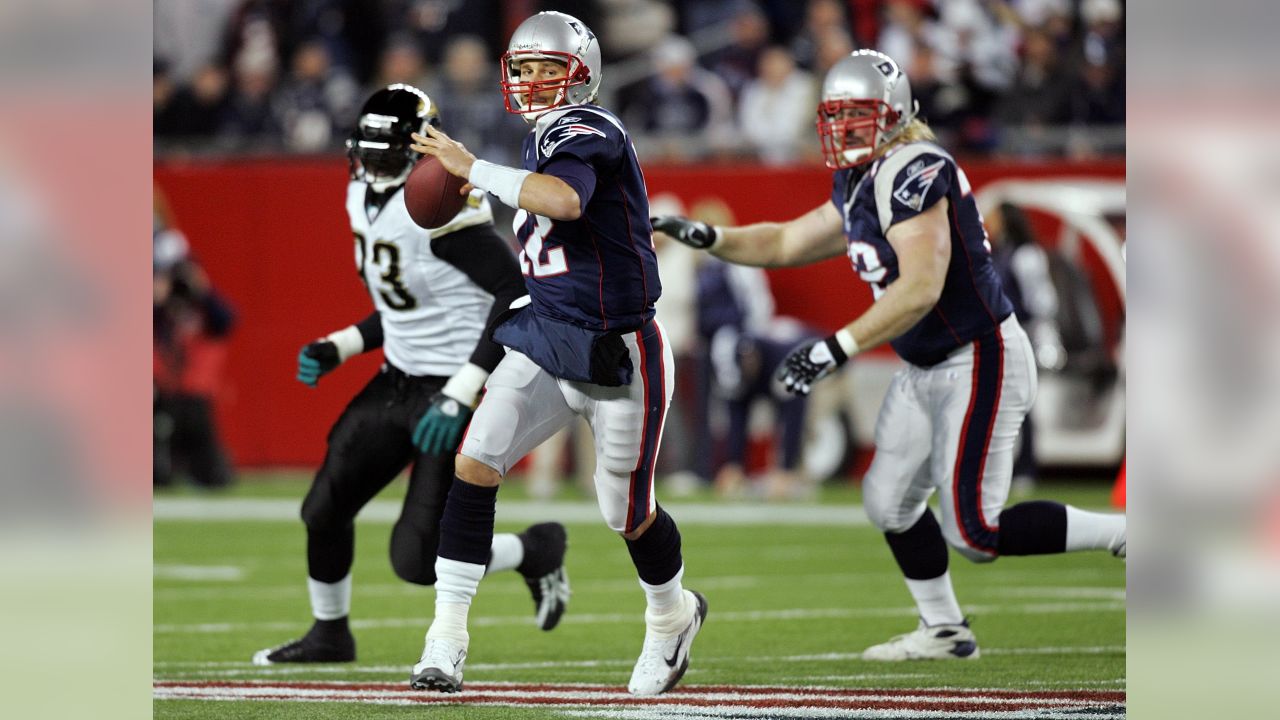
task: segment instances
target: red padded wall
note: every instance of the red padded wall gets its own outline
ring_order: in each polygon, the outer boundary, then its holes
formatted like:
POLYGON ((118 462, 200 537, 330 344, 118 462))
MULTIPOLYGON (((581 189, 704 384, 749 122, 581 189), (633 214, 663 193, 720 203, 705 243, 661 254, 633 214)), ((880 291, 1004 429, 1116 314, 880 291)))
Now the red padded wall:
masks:
MULTIPOLYGON (((274 160, 221 162, 166 162, 155 165, 156 188, 166 199, 177 227, 187 234, 195 254, 238 310, 239 324, 231 341, 227 377, 217 403, 222 430, 236 462, 242 466, 317 465, 323 455, 325 434, 346 401, 366 382, 382 358, 378 352, 355 359, 310 390, 293 379, 298 349, 309 340, 364 317, 372 306, 355 272, 352 241, 343 207, 347 172, 344 160, 274 160)), ((830 172, 818 167, 783 169, 752 166, 646 167, 649 193, 674 193, 688 206, 707 200, 722 200, 739 223, 792 218, 822 204, 830 193, 830 172)), ((839 258, 809 268, 770 271, 779 311, 831 330, 848 321, 872 300, 868 288, 849 273, 846 260, 839 258)), ((1124 177, 1123 160, 1076 165, 961 162, 975 187, 1000 177, 1124 177)))

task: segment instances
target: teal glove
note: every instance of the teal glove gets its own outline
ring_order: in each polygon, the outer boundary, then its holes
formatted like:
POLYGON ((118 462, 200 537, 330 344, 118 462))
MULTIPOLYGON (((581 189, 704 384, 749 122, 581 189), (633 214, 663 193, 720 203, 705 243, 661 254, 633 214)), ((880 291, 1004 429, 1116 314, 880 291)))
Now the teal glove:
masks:
POLYGON ((429 407, 418 423, 412 437, 412 442, 420 452, 430 454, 442 454, 456 451, 462 435, 472 415, 472 409, 439 391, 432 397, 429 407))
POLYGON ((298 363, 297 380, 311 387, 316 387, 319 378, 339 366, 342 361, 335 343, 326 339, 310 343, 302 348, 298 357, 298 363))

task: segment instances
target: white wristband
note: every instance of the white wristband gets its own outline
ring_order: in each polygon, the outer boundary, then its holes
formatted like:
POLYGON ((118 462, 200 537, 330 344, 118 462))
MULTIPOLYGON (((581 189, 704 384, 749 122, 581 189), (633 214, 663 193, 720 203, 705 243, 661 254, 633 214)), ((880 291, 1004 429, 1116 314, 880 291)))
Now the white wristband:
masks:
POLYGON ((467 363, 454 374, 447 382, 440 392, 468 407, 474 407, 476 398, 490 374, 482 368, 472 363, 467 363))
POLYGON ((470 171, 468 180, 477 187, 493 194, 503 203, 513 208, 519 209, 519 198, 521 189, 526 179, 532 172, 501 165, 482 160, 475 160, 470 171))
POLYGON ((852 335, 847 329, 842 328, 835 333, 835 337, 841 348, 848 357, 852 357, 859 352, 859 347, 852 335))
POLYGON ((348 359, 363 352, 364 348, 363 337, 357 327, 353 325, 329 334, 326 339, 334 343, 337 349, 340 361, 344 362, 348 359))

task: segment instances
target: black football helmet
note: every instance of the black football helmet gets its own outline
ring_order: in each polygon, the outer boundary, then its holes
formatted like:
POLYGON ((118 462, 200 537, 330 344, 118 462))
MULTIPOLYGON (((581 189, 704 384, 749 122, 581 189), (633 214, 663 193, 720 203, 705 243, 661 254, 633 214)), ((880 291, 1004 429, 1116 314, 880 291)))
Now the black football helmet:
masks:
POLYGON ((421 154, 410 150, 411 133, 425 134, 426 125, 440 126, 438 109, 424 92, 408 84, 393 84, 374 93, 362 107, 356 126, 346 142, 346 146, 352 179, 378 185, 393 186, 407 178, 408 173, 421 154))

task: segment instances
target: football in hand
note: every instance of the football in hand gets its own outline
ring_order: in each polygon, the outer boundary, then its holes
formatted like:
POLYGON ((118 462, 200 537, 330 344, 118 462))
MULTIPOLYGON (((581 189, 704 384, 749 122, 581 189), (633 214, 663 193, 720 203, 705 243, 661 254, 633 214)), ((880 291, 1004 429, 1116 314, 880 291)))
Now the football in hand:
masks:
POLYGON ((415 223, 423 228, 438 228, 452 220, 465 204, 467 197, 459 192, 467 181, 448 172, 434 156, 425 156, 416 163, 405 184, 405 201, 408 212, 415 223))

